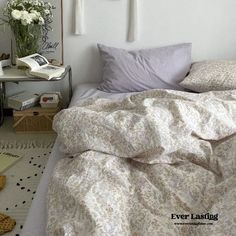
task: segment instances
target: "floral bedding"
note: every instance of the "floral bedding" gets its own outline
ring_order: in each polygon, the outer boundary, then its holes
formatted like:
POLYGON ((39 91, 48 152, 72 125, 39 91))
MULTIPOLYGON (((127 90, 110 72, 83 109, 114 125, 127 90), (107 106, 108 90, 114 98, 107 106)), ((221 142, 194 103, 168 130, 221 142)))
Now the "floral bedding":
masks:
POLYGON ((93 100, 62 111, 54 118, 54 127, 61 142, 61 148, 69 157, 59 161, 54 171, 48 191, 48 216, 47 235, 55 235, 82 236, 86 235, 107 236, 155 236, 180 235, 185 236, 194 235, 199 236, 212 235, 235 235, 236 229, 236 99, 236 91, 209 92, 198 94, 167 90, 152 90, 132 95, 119 102, 103 99, 93 100))

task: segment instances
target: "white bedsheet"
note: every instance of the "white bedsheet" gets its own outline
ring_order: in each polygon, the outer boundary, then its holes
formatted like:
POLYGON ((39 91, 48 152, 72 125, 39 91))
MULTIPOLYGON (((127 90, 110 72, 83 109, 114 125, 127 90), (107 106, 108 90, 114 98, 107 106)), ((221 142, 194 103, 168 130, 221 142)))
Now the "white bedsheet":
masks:
MULTIPOLYGON (((44 236, 46 227, 47 217, 46 201, 48 184, 54 168, 57 162, 62 158, 63 158, 63 154, 59 150, 59 144, 57 140, 56 141, 53 150, 46 167, 43 175, 41 179, 34 199, 22 231, 21 236, 44 236)), ((71 106, 81 100, 85 100, 91 98, 109 98, 114 100, 118 100, 128 95, 127 93, 121 93, 113 94, 104 92, 97 90, 97 84, 93 83, 88 84, 83 84, 76 87, 70 105, 71 106)))
POLYGON ((91 98, 110 98, 108 99, 119 100, 132 93, 109 93, 101 91, 97 89, 98 84, 94 83, 87 83, 89 84, 78 85, 74 92, 73 97, 71 101, 70 106, 74 105, 74 104, 80 100, 83 100, 91 98))

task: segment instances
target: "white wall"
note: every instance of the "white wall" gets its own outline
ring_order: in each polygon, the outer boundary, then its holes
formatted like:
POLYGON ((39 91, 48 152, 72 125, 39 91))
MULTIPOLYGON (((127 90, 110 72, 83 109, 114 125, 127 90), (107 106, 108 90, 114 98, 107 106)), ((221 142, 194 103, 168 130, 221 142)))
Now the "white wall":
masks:
MULTIPOLYGON (((86 30, 87 34, 83 36, 77 36, 73 35, 73 12, 74 0, 64 0, 64 39, 65 63, 71 65, 73 70, 73 83, 89 82, 101 79, 101 62, 96 47, 97 42, 103 43, 112 46, 130 49, 146 47, 154 47, 185 42, 193 42, 193 60, 216 59, 236 59, 236 0, 140 0, 140 36, 138 41, 134 43, 126 43, 127 29, 129 0, 85 0, 85 14, 86 30)), ((2 43, 4 36, 0 34, 0 48, 6 44, 6 40, 2 43)), ((12 86, 8 86, 8 91, 11 92, 12 86)), ((30 89, 36 89, 31 86, 30 89)))

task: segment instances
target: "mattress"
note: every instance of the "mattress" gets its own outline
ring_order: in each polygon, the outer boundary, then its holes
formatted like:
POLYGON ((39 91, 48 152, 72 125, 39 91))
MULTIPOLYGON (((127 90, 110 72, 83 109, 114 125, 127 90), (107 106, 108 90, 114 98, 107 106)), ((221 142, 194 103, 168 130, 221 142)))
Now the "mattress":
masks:
MULTIPOLYGON (((36 194, 31 206, 31 207, 22 231, 21 236, 41 236, 45 235, 45 231, 47 220, 47 210, 46 206, 47 192, 48 184, 54 168, 56 164, 60 159, 64 157, 64 154, 61 153, 59 149, 59 143, 57 139, 53 148, 47 164, 43 175, 38 186, 36 194)), ((115 94, 103 92, 97 89, 98 84, 94 83, 85 84, 79 85, 75 88, 71 102, 69 106, 73 106, 76 103, 84 101, 87 99, 96 98, 106 98, 114 100, 120 100, 131 93, 117 93, 115 94)))

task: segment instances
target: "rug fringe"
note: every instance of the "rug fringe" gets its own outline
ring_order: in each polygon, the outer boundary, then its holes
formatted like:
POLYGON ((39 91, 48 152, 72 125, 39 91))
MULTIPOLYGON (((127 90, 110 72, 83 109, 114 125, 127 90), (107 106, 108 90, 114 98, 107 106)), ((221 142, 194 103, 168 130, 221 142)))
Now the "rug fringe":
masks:
POLYGON ((24 142, 18 141, 1 141, 0 139, 0 149, 6 149, 15 148, 20 149, 37 148, 52 148, 54 144, 54 141, 46 142, 47 141, 40 142, 42 141, 28 141, 24 142))

